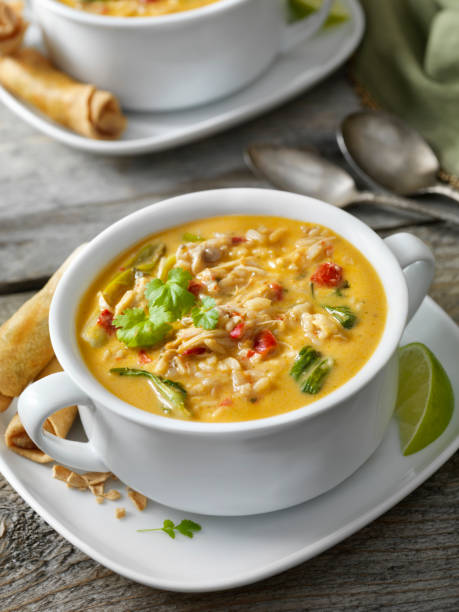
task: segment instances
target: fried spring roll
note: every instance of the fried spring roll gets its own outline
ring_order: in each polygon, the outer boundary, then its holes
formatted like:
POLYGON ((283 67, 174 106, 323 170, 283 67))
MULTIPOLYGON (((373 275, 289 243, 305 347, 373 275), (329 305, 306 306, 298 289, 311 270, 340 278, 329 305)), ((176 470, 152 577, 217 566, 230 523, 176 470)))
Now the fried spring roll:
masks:
POLYGON ((50 279, 46 285, 30 299, 8 320, 0 326, 0 411, 6 410, 9 403, 8 399, 18 396, 33 379, 41 372, 54 356, 49 334, 48 319, 51 300, 57 285, 64 271, 79 249, 77 249, 64 263, 50 279))
POLYGON ((125 128, 126 122, 116 98, 108 92, 96 89, 93 85, 80 83, 54 68, 50 62, 37 50, 30 48, 23 48, 8 56, 0 58, 0 84, 16 96, 31 104, 55 121, 87 137, 97 139, 117 139, 125 128))
POLYGON ((6 55, 15 52, 21 45, 28 24, 23 20, 21 15, 22 11, 22 4, 18 3, 14 3, 8 4, 4 2, 0 1, 0 55, 6 55))
POLYGON ((4 412, 9 406, 13 398, 11 397, 5 396, 1 394, 0 395, 0 412, 4 412))
MULTIPOLYGON (((50 456, 38 449, 26 432, 19 418, 18 413, 12 419, 5 432, 5 441, 8 448, 20 455, 38 463, 46 463, 53 460, 50 456)), ((44 429, 49 432, 61 438, 65 438, 73 423, 77 412, 77 406, 71 406, 62 409, 50 416, 44 423, 44 429)), ((55 356, 39 375, 39 379, 52 374, 63 370, 55 356)))

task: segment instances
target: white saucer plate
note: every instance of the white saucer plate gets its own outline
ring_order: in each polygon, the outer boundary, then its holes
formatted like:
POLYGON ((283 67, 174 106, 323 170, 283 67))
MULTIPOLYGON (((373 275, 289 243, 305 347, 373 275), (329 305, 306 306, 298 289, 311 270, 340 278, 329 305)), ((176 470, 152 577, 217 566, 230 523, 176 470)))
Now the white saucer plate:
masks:
MULTIPOLYGON (((191 142, 221 131, 261 114, 291 99, 309 89, 336 69, 352 54, 362 37, 364 28, 363 12, 357 0, 343 0, 351 17, 345 24, 326 29, 289 53, 279 57, 266 73, 249 86, 237 93, 218 102, 194 109, 167 113, 145 113, 127 112, 128 128, 120 140, 112 141, 93 140, 78 135, 57 124, 32 107, 22 102, 0 86, 0 101, 25 121, 52 138, 78 149, 108 155, 138 154, 163 150, 191 142)), ((41 47, 41 38, 38 28, 32 25, 26 39, 26 44, 41 47)))
MULTIPOLYGON (((423 451, 404 458, 400 450, 397 424, 393 418, 382 443, 374 455, 352 476, 333 490, 311 501, 287 510, 258 516, 234 518, 219 518, 182 513, 151 502, 143 513, 135 511, 122 486, 123 499, 98 505, 90 493, 66 488, 64 483, 52 479, 50 466, 36 465, 5 449, 3 438, 5 428, 15 410, 14 405, 0 417, 0 469, 11 484, 30 506, 60 534, 95 560, 118 573, 143 584, 172 591, 201 592, 232 588, 261 580, 306 561, 348 537, 391 508, 433 474, 459 448, 459 378, 456 371, 459 358, 459 328, 430 298, 426 298, 421 308, 407 329, 402 342, 422 341, 435 352, 449 374, 455 388, 456 404, 451 423, 440 437, 423 451), (167 517, 177 522, 184 518, 191 518, 202 525, 202 531, 191 540, 179 534, 174 541, 163 533, 136 533, 137 529, 160 527, 167 517), (117 520, 113 513, 116 506, 124 506, 129 511, 125 519, 117 520)), ((184 469, 193 469, 192 459, 184 469)))

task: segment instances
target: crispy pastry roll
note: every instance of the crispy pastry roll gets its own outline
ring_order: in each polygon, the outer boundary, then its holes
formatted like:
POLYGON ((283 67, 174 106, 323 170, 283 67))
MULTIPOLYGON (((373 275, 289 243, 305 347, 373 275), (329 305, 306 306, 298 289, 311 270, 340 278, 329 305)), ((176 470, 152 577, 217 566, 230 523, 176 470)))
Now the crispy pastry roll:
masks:
MULTIPOLYGON (((39 463, 46 463, 53 460, 50 456, 38 449, 26 432, 17 413, 11 421, 8 426, 5 433, 5 441, 7 446, 13 451, 22 456, 39 463)), ((71 406, 62 409, 52 415, 45 421, 44 426, 45 430, 61 438, 65 438, 73 423, 77 412, 77 406, 71 406)), ((39 379, 62 370, 55 356, 39 375, 39 379)))
POLYGON ((17 397, 25 388, 41 372, 54 356, 49 334, 48 319, 51 300, 57 285, 65 269, 79 249, 77 249, 56 272, 42 289, 20 307, 18 311, 0 327, 0 411, 6 410, 12 398, 17 397))
POLYGON ((22 3, 7 3, 0 1, 0 55, 6 55, 15 52, 21 45, 28 24, 23 20, 21 15, 22 11, 22 3))
POLYGON ((21 48, 11 55, 0 58, 0 84, 16 96, 31 104, 55 121, 87 137, 97 139, 117 139, 125 128, 126 122, 116 98, 108 92, 96 89, 93 85, 80 83, 54 68, 50 62, 37 50, 30 48, 21 48))

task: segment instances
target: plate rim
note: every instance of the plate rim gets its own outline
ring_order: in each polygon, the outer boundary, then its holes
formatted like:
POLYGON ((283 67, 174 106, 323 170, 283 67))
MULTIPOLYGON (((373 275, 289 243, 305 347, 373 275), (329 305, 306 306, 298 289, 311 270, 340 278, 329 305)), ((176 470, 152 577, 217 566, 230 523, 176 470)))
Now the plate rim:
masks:
MULTIPOLYGON (((355 533, 389 510, 412 492, 441 467, 459 448, 459 434, 423 470, 389 497, 340 528, 324 537, 313 545, 309 545, 296 552, 289 554, 258 569, 242 575, 236 575, 226 579, 196 585, 191 581, 187 582, 167 579, 155 579, 145 574, 124 566, 100 553, 84 542, 44 508, 40 502, 33 497, 16 477, 15 473, 0 455, 0 470, 9 483, 31 508, 56 531, 72 544, 103 566, 129 579, 144 585, 168 591, 190 593, 202 593, 227 590, 251 584, 283 572, 322 553, 355 533)), ((437 312, 459 340, 459 328, 451 318, 429 295, 424 301, 437 312)), ((455 398, 457 406, 459 398, 455 398)))
MULTIPOLYGON (((306 85, 301 78, 293 81, 291 86, 283 89, 264 100, 255 103, 251 102, 235 111, 229 111, 217 117, 197 122, 201 127, 196 128, 196 123, 184 133, 179 131, 168 137, 160 136, 152 136, 127 140, 108 141, 91 139, 75 134, 35 111, 0 86, 0 100, 13 112, 28 124, 55 140, 78 150, 114 156, 137 155, 162 151, 184 145, 226 130, 270 111, 313 87, 328 76, 348 59, 359 43, 363 35, 365 23, 364 11, 357 0, 345 0, 351 14, 350 21, 354 28, 352 34, 344 40, 340 51, 321 69, 320 74, 306 85)), ((266 74, 271 70, 272 66, 267 69, 266 74)))

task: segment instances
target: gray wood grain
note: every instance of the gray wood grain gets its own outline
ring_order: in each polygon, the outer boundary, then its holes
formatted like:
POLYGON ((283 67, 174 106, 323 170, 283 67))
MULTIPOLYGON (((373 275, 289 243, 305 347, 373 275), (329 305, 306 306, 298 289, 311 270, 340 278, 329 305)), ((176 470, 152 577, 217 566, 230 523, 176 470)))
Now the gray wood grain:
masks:
MULTIPOLYGON (((457 611, 459 599, 459 455, 455 456, 421 487, 385 515, 344 542, 316 558, 282 574, 249 587, 203 595, 174 594, 144 587, 117 575, 93 561, 62 538, 20 499, 4 479, 0 479, 0 535, 3 521, 5 530, 0 540, 0 610, 42 611, 111 610, 273 612, 343 610, 355 611, 392 610, 398 612, 457 611)), ((230 131, 174 151, 137 158, 116 159, 94 157, 67 149, 32 130, 4 109, 0 110, 0 284, 8 291, 48 275, 74 246, 126 213, 168 195, 199 188, 262 185, 245 170, 240 153, 249 142, 265 140, 314 145, 331 158, 339 159, 332 133, 343 115, 358 107, 358 102, 342 74, 337 74, 311 92, 265 116, 230 131)), ((443 224, 408 228, 430 245, 437 259, 437 274, 430 294, 459 323, 459 232, 443 224)), ((0 296, 0 322, 6 319, 30 294, 20 293, 0 296)), ((410 222, 382 211, 365 218, 378 227, 410 222)))
MULTIPOLYGON (((0 107, 0 183, 2 187, 0 205, 0 294, 38 286, 54 271, 57 261, 61 261, 79 244, 92 238, 102 229, 127 214, 164 198, 196 190, 226 187, 268 187, 265 183, 253 177, 243 163, 242 152, 249 143, 263 141, 284 142, 300 146, 306 143, 316 147, 324 154, 342 164, 334 138, 334 133, 342 117, 358 107, 358 102, 342 74, 331 78, 319 88, 260 118, 221 134, 173 151, 131 158, 97 157, 69 149, 31 130, 5 108, 0 107)), ((353 209, 356 215, 375 228, 388 227, 409 223, 419 216, 358 206, 353 209)))

